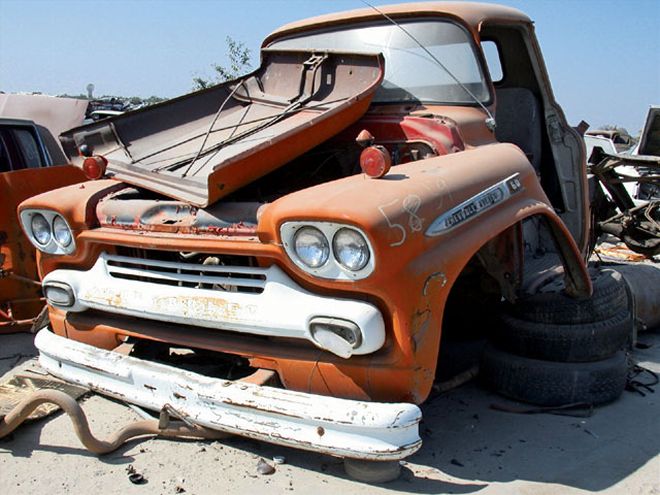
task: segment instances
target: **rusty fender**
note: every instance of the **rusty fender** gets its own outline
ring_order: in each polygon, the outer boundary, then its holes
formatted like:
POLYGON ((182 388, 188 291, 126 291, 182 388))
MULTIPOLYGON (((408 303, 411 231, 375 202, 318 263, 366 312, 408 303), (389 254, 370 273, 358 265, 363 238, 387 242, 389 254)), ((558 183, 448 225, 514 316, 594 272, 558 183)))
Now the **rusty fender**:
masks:
MULTIPOLYGON (((430 392, 437 360, 444 303, 454 282, 471 257, 487 242, 526 218, 537 215, 546 218, 559 248, 567 276, 567 285, 575 295, 585 297, 591 294, 591 284, 578 247, 564 224, 554 211, 525 155, 513 144, 492 144, 463 152, 395 166, 383 179, 371 179, 363 175, 350 177, 297 192, 280 199, 265 209, 258 228, 260 240, 281 244, 279 230, 285 222, 324 221, 341 221, 354 225, 366 234, 374 250, 375 270, 368 278, 347 283, 322 281, 293 265, 289 269, 310 285, 359 291, 377 298, 387 310, 392 322, 392 354, 397 356, 396 367, 412 369, 406 374, 410 400, 421 403, 430 392), (447 228, 432 230, 444 219, 447 228)), ((370 385, 387 380, 387 370, 370 370, 370 385)))

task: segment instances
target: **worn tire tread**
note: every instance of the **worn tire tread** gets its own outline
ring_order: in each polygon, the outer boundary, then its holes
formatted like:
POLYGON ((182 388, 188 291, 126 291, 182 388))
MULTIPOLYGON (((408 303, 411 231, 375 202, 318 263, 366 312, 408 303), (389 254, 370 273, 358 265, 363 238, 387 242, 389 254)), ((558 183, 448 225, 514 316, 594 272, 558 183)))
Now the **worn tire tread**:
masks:
POLYGON ((620 396, 626 386, 628 367, 628 361, 626 353, 622 351, 607 359, 589 363, 560 363, 526 358, 502 351, 492 346, 487 346, 482 357, 481 372, 482 380, 492 389, 502 395, 513 399, 541 406, 560 406, 579 403, 598 405, 612 402, 620 396))
POLYGON ((615 316, 622 310, 628 308, 628 297, 624 280, 618 272, 610 269, 598 270, 596 275, 592 277, 593 291, 592 297, 587 299, 577 299, 571 297, 563 291, 542 293, 536 294, 522 299, 510 307, 511 315, 520 319, 541 323, 567 324, 586 323, 593 321, 606 320, 615 316))
POLYGON ((554 324, 526 321, 504 314, 500 316, 501 325, 497 328, 495 338, 500 347, 512 353, 529 358, 561 362, 591 362, 608 358, 625 347, 632 335, 633 329, 633 320, 630 311, 624 309, 609 319, 577 324, 554 324))

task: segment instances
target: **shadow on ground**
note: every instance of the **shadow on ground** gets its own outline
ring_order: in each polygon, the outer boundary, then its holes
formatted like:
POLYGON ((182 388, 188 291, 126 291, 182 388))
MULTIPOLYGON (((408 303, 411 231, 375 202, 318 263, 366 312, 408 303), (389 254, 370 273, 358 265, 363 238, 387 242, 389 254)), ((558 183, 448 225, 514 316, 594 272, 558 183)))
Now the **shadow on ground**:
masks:
MULTIPOLYGON (((379 491, 398 491, 410 493, 476 493, 493 483, 505 483, 517 480, 556 484, 595 492, 609 488, 632 474, 660 454, 660 388, 644 396, 628 391, 615 403, 596 409, 591 417, 572 417, 547 414, 522 415, 498 411, 491 408, 493 404, 515 404, 480 388, 473 382, 432 400, 423 406, 424 419, 420 431, 424 443, 420 451, 405 461, 402 475, 398 480, 378 487, 379 491)), ((340 460, 332 457, 261 443, 238 437, 219 442, 199 444, 201 451, 219 449, 224 445, 268 460, 276 456, 285 456, 287 464, 313 473, 318 483, 348 480, 340 460)), ((93 456, 82 448, 53 446, 40 444, 41 431, 47 421, 39 421, 21 428, 14 439, 0 443, 1 454, 29 458, 33 451, 43 450, 64 455, 93 456)), ((660 371, 660 332, 642 334, 640 340, 652 347, 634 352, 636 359, 655 371, 660 371)), ((143 452, 141 442, 131 442, 114 453, 100 458, 103 463, 121 465, 132 462, 136 452, 143 452)), ((352 484, 356 492, 369 493, 374 487, 352 484)), ((151 442, 172 442, 162 438, 151 442)), ((256 471, 245 471, 252 478, 256 471)))
MULTIPOLYGON (((421 450, 406 461, 400 480, 379 486, 381 489, 414 493, 475 493, 494 482, 505 483, 517 480, 557 484, 590 491, 601 491, 618 483, 660 454, 660 389, 645 395, 626 391, 617 402, 595 409, 590 417, 563 416, 550 414, 514 414, 491 409, 492 404, 522 406, 483 389, 474 382, 432 400, 422 407, 424 418, 420 431, 424 443, 421 450), (438 479, 437 473, 444 474, 442 481, 438 479)), ((285 455, 288 463, 308 470, 326 473, 334 477, 348 479, 339 460, 333 458, 236 438, 228 441, 235 447, 269 458, 275 455, 285 455)), ((660 332, 642 334, 640 340, 652 347, 634 352, 634 358, 655 371, 660 371, 660 332)))
MULTIPOLYGON (((542 414, 526 415, 491 410, 491 404, 519 405, 482 389, 475 382, 433 400, 423 407, 424 421, 421 431, 424 444, 421 450, 409 460, 413 463, 434 468, 463 480, 489 482, 506 482, 517 480, 555 483, 591 491, 599 491, 610 487, 628 476, 660 453, 660 389, 645 396, 632 392, 625 392, 619 401, 596 409, 591 417, 584 418, 542 414)), ((652 346, 648 349, 635 351, 634 358, 655 371, 660 371, 660 332, 642 334, 639 341, 652 346)))

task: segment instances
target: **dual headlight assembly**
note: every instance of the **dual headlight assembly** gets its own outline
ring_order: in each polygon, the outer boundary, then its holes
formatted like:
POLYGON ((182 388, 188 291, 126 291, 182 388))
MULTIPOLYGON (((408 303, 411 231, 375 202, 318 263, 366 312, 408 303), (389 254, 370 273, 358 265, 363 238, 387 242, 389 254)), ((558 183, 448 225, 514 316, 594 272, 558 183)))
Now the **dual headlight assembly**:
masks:
MULTIPOLYGON (((281 234, 286 252, 296 265, 319 278, 354 280, 365 278, 373 272, 374 266, 373 250, 366 236, 358 228, 329 222, 287 222, 281 226, 281 234)), ((76 250, 71 228, 63 217, 54 211, 25 209, 20 212, 20 218, 25 233, 36 248, 50 254, 70 254, 76 250)))
POLYGON ((367 238, 359 229, 349 226, 327 222, 287 222, 281 226, 281 234, 285 250, 294 263, 305 271, 321 278, 354 280, 365 278, 373 272, 374 266, 374 260, 373 251, 367 238))
POLYGON ((51 254, 71 254, 75 249, 75 243, 71 229, 66 220, 56 212, 48 210, 34 210, 28 209, 20 211, 20 217, 23 229, 29 239, 36 248, 43 252, 51 254))

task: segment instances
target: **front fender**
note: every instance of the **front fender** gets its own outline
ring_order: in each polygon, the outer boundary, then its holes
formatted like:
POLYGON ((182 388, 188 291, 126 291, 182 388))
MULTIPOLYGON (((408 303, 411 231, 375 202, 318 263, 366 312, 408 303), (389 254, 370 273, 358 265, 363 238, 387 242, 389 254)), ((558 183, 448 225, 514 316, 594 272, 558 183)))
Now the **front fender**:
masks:
MULTIPOLYGON (((296 192, 279 199, 262 211, 257 231, 262 242, 282 245, 279 229, 286 221, 324 221, 344 223, 360 228, 369 238, 373 247, 376 264, 375 273, 361 281, 329 281, 332 288, 368 288, 381 285, 393 274, 400 272, 418 258, 475 228, 479 239, 486 241, 501 232, 500 223, 509 223, 516 216, 512 213, 524 204, 541 203, 556 225, 562 224, 555 214, 526 156, 516 146, 508 144, 493 144, 466 151, 396 166, 383 179, 371 179, 364 175, 356 175, 296 192), (468 218, 447 232, 436 236, 427 236, 427 230, 438 217, 512 175, 520 182, 520 190, 510 197, 495 203, 478 215, 468 218), (520 206, 511 209, 512 203, 520 206)), ((288 269, 311 284, 327 284, 291 263, 288 269)), ((559 226, 558 231, 561 236, 567 233, 568 255, 572 253, 574 245, 567 230, 559 226)), ((451 259, 457 257, 461 246, 450 254, 451 259)))
MULTIPOLYGON (((376 260, 375 270, 368 278, 357 281, 320 280, 291 263, 288 269, 313 287, 364 293, 377 300, 391 320, 390 342, 396 347, 396 366, 408 366, 416 370, 411 377, 410 398, 417 402, 424 400, 432 385, 439 347, 444 306, 451 287, 471 257, 487 242, 511 226, 530 216, 541 215, 548 219, 563 258, 569 284, 577 294, 590 295, 591 285, 578 249, 569 232, 554 211, 525 155, 514 145, 494 144, 463 152, 396 166, 382 179, 371 179, 363 175, 354 176, 294 193, 280 199, 264 210, 258 228, 261 241, 281 244, 279 228, 283 222, 304 220, 342 222, 358 227, 370 238, 376 260), (437 217, 511 176, 518 178, 520 188, 513 194, 439 235, 430 236, 425 233, 437 217)), ((372 383, 386 378, 387 368, 374 368, 369 371, 372 383)))

